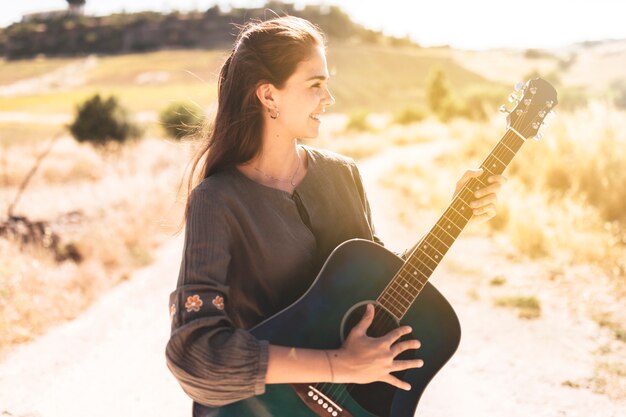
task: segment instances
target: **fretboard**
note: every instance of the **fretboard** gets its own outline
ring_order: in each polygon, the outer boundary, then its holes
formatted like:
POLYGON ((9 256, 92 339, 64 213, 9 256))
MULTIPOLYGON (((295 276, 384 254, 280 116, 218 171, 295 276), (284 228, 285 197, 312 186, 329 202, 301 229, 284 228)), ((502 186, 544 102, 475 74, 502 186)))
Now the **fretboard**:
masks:
POLYGON ((480 167, 484 170, 480 177, 472 178, 455 197, 449 206, 431 230, 424 236, 419 245, 407 258, 403 265, 379 297, 377 301, 399 320, 404 316, 423 288, 431 275, 449 249, 472 217, 472 209, 469 204, 476 199, 473 192, 487 185, 487 177, 502 174, 525 141, 515 130, 508 129, 483 162, 480 167))

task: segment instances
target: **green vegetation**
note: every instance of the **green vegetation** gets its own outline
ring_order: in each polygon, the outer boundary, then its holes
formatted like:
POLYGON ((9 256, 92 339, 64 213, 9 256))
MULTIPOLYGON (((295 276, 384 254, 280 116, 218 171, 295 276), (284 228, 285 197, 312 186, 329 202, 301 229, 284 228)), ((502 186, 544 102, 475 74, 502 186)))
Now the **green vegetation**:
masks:
POLYGON ((203 12, 198 11, 186 13, 175 11, 165 14, 155 12, 121 13, 103 17, 70 15, 53 18, 34 19, 14 24, 2 31, 0 38, 0 50, 11 59, 31 57, 41 54, 52 56, 82 55, 91 53, 102 54, 113 54, 151 51, 166 48, 213 48, 228 47, 233 43, 232 23, 242 24, 251 19, 268 19, 267 9, 271 9, 279 15, 290 15, 304 18, 320 26, 329 38, 335 40, 357 40, 367 43, 413 47, 417 46, 407 38, 388 37, 381 33, 363 27, 351 21, 350 17, 337 6, 309 5, 303 8, 297 8, 293 4, 276 1, 271 1, 262 7, 231 8, 227 13, 216 6, 203 12))
POLYGON ((506 279, 504 276, 500 275, 499 275, 492 278, 489 283, 492 286, 501 286, 505 284, 506 283, 506 279))
POLYGON ((393 122, 397 124, 404 125, 423 121, 427 116, 427 112, 423 108, 419 107, 411 106, 407 106, 398 111, 394 113, 393 122))
POLYGON ((194 134, 201 128, 204 122, 205 118, 202 108, 193 102, 181 101, 172 103, 159 114, 159 121, 166 134, 171 138, 178 139, 194 134))
POLYGON ((75 119, 69 127, 70 131, 74 138, 80 142, 88 142, 98 146, 103 146, 113 142, 122 143, 131 138, 135 138, 139 136, 140 132, 138 127, 130 121, 127 110, 120 105, 116 97, 112 96, 106 99, 101 98, 98 93, 83 103, 78 105, 75 119))
POLYGON ((503 297, 499 297, 494 300, 496 306, 505 307, 509 307, 518 309, 518 314, 520 318, 527 319, 534 319, 540 317, 541 313, 541 306, 539 300, 533 296, 505 296, 503 297))
POLYGON ((452 107, 451 100, 452 102, 452 89, 443 70, 439 67, 435 67, 429 75, 426 86, 427 102, 430 109, 434 114, 440 115, 444 112, 450 111, 447 109, 452 107))
POLYGON ((351 113, 345 128, 346 131, 359 132, 364 132, 373 130, 373 128, 368 121, 368 112, 364 110, 358 110, 351 113))

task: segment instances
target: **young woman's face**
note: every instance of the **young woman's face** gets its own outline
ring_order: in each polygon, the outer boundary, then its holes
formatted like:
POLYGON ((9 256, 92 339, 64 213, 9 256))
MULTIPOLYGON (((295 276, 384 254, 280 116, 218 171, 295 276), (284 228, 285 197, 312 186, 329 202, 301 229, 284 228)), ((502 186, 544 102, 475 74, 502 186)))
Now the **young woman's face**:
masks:
POLYGON ((288 135, 294 138, 314 138, 318 136, 320 124, 319 116, 324 112, 327 106, 332 105, 335 101, 328 88, 329 75, 324 48, 316 47, 306 60, 299 63, 295 71, 287 80, 282 89, 278 89, 277 104, 280 114, 277 120, 288 135))

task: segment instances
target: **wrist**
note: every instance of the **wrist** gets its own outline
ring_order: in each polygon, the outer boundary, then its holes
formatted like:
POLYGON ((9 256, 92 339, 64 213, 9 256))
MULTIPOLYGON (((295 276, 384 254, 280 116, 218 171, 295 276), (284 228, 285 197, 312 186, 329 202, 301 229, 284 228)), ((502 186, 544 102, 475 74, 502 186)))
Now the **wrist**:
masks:
POLYGON ((342 349, 332 349, 325 351, 328 361, 329 365, 332 369, 332 373, 333 383, 347 383, 352 382, 349 378, 350 373, 346 371, 347 368, 345 362, 345 351, 342 349))

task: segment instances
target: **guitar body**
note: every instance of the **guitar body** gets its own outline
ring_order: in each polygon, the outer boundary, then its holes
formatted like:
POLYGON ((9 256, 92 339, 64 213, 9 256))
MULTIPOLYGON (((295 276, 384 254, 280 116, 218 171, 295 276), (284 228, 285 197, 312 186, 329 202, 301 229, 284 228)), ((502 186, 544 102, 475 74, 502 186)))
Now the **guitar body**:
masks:
MULTIPOLYGON (((412 390, 404 391, 384 383, 362 384, 317 384, 313 385, 267 384, 265 394, 237 402, 212 411, 211 415, 226 417, 268 416, 311 417, 324 415, 342 417, 390 417, 413 416, 419 400, 427 384, 455 352, 460 340, 460 324, 449 302, 428 282, 400 323, 378 305, 374 321, 368 332, 371 336, 379 336, 400 325, 411 325, 414 337, 421 341, 421 349, 404 353, 399 359, 420 358, 424 360, 424 367, 397 373, 397 376, 411 384, 412 390), (308 387, 314 387, 324 394, 332 411, 325 407, 315 411, 302 400, 313 396, 308 387), (295 388, 304 392, 301 399, 295 388)), ((271 344, 316 349, 338 349, 352 327, 361 319, 367 302, 374 303, 403 264, 402 260, 382 246, 366 240, 354 239, 341 244, 330 256, 313 284, 303 296, 289 307, 251 329, 251 333, 260 340, 268 340, 271 344)))

